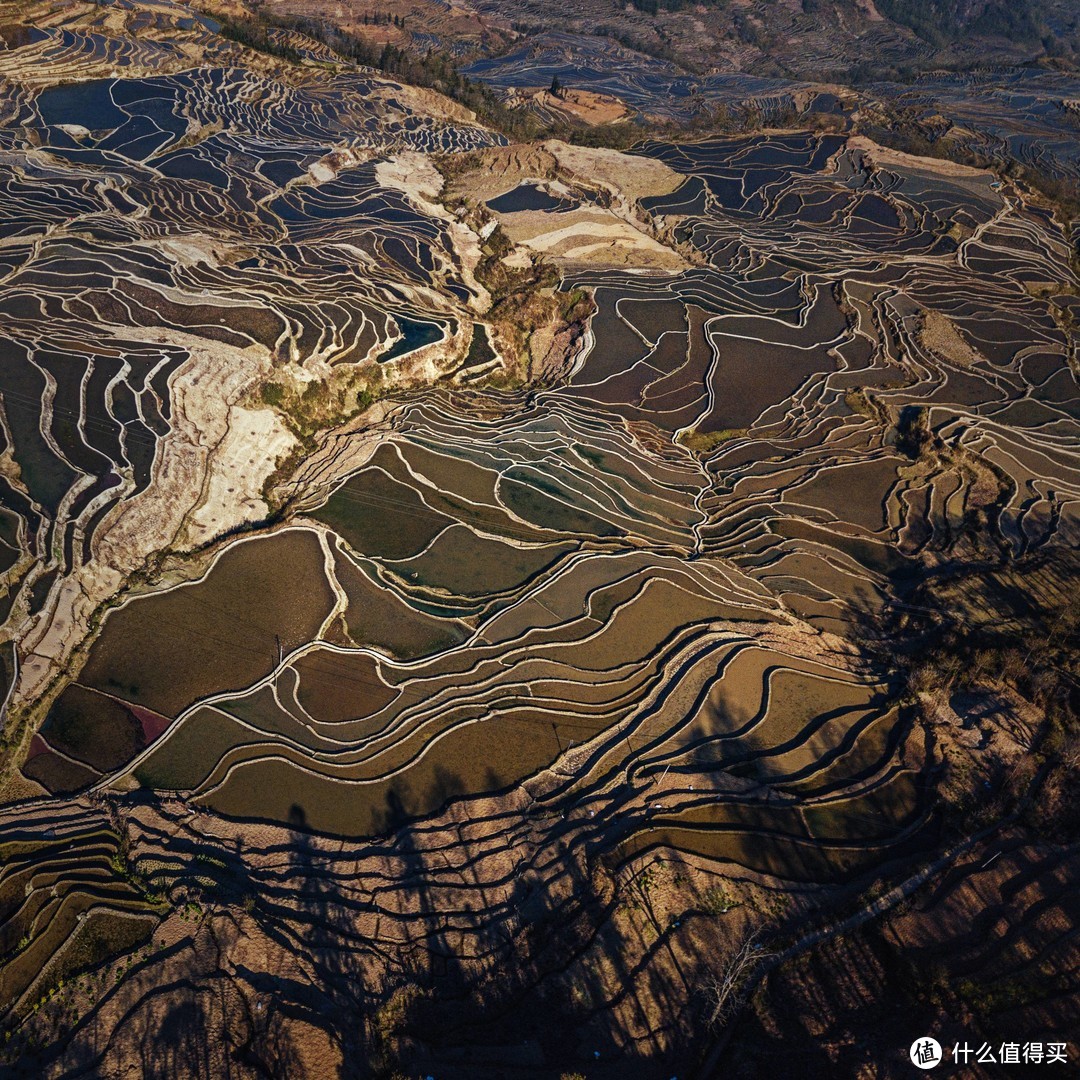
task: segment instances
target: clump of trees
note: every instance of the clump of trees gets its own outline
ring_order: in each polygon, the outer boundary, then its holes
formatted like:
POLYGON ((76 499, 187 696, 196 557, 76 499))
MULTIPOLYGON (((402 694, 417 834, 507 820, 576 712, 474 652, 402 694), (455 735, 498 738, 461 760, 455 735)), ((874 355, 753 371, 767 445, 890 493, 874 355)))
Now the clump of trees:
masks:
POLYGON ((282 40, 272 33, 273 28, 279 29, 263 19, 246 16, 234 16, 216 12, 211 17, 217 21, 220 27, 219 33, 224 37, 246 47, 296 63, 303 59, 302 55, 294 46, 282 40))
POLYGON ((382 12, 376 11, 372 13, 365 12, 363 18, 363 25, 367 26, 371 25, 376 26, 393 26, 400 29, 405 29, 405 17, 398 14, 391 14, 387 12, 382 12))

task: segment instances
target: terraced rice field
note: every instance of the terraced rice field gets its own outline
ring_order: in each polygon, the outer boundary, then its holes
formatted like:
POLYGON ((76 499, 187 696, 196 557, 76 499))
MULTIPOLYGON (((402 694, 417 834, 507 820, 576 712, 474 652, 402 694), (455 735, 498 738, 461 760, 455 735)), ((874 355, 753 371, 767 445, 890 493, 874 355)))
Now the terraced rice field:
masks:
MULTIPOLYGON (((1035 65, 1014 65, 1004 57, 992 64, 971 62, 986 42, 966 43, 967 62, 950 71, 948 63, 929 64, 932 49, 915 35, 898 41, 894 29, 876 18, 856 29, 848 11, 838 26, 817 25, 797 8, 782 10, 752 3, 762 29, 767 28, 767 44, 732 39, 732 17, 728 12, 679 9, 667 12, 660 29, 656 17, 632 6, 601 3, 585 8, 559 0, 533 4, 525 13, 500 0, 484 0, 482 8, 524 21, 531 31, 515 48, 471 62, 464 71, 514 100, 527 91, 548 87, 555 77, 561 85, 600 94, 647 118, 687 122, 718 107, 755 117, 762 126, 782 126, 791 112, 849 118, 867 105, 885 103, 899 114, 921 118, 928 130, 948 130, 949 142, 1001 165, 1017 160, 1049 176, 1076 178, 1080 171, 1080 152, 1075 135, 1075 101, 1080 90, 1076 69, 1049 70, 1035 65), (924 69, 912 81, 881 79, 844 86, 836 73, 852 59, 844 56, 843 37, 855 33, 858 59, 885 70, 914 65, 924 69), (751 57, 757 48, 785 53, 786 76, 758 74, 751 57), (606 28, 623 23, 622 41, 595 33, 597 7, 608 8, 606 28), (670 56, 672 50, 698 60, 694 74, 670 56), (700 64, 701 56, 717 56, 715 50, 725 53, 726 64, 700 64), (784 28, 784 21, 800 19, 801 24, 784 28)), ((542 116, 543 106, 530 106, 542 116)))
MULTIPOLYGON (((639 145, 628 160, 666 165, 671 190, 635 199, 623 223, 671 253, 671 263, 564 259, 560 292, 592 297, 588 327, 556 376, 516 390, 485 331, 481 375, 468 372, 469 326, 484 327, 490 298, 477 276, 481 237, 439 202, 431 161, 506 142, 459 111, 441 116, 413 91, 363 72, 247 70, 233 45, 192 68, 148 34, 125 49, 83 30, 45 30, 4 54, 8 93, 0 121, 0 424, 6 704, 12 717, 35 717, 0 817, 0 1020, 18 1048, 0 1060, 54 1076, 117 1075, 134 1054, 153 1075, 254 1075, 244 1044, 271 1075, 312 1075, 384 1052, 368 1021, 402 986, 426 986, 440 1013, 405 995, 411 1046, 441 1076, 491 1075, 506 1062, 504 1018, 574 992, 572 1038, 528 1029, 529 1076, 589 1065, 667 1076, 696 1043, 679 1028, 692 1009, 679 972, 716 943, 698 902, 717 883, 808 903, 935 848, 944 826, 935 787, 942 755, 883 650, 866 647, 919 582, 967 559, 1020 566, 1080 544, 1075 261, 1062 223, 984 171, 942 168, 839 135, 791 134, 639 145), (650 864, 697 898, 663 927, 615 941, 624 889, 650 864), (342 393, 302 431, 287 406, 324 384, 342 393), (31 75, 45 50, 62 50, 75 85, 40 86, 31 75)), ((572 200, 540 176, 483 201, 491 218, 528 212, 555 232, 573 207, 611 208, 579 175, 572 200)), ((995 619, 995 591, 1030 591, 1049 610, 1076 586, 1067 574, 1006 580, 952 598, 965 617, 995 619)), ((166 22, 180 10, 164 3, 145 9, 166 22)), ((183 34, 214 35, 196 18, 183 34)))

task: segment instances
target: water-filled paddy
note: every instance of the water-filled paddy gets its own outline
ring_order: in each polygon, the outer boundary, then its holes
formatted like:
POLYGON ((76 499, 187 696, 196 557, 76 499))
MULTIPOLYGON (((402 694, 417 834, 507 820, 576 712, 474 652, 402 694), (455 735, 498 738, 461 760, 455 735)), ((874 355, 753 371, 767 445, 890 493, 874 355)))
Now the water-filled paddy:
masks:
POLYGON ((381 709, 398 697, 398 691, 384 683, 379 676, 379 665, 368 656, 342 654, 327 650, 315 650, 305 654, 293 666, 299 677, 298 702, 314 720, 332 723, 364 717, 381 709))
MULTIPOLYGON (((146 786, 187 792, 223 814, 370 837, 457 799, 503 789, 556 764, 563 783, 623 798, 638 769, 694 783, 695 793, 632 821, 622 852, 666 845, 801 882, 841 879, 916 841, 923 814, 919 756, 888 684, 828 661, 847 654, 827 634, 850 637, 863 615, 906 586, 924 548, 943 547, 967 514, 974 481, 964 466, 919 462, 900 447, 895 429, 920 410, 956 455, 986 453, 1027 492, 1001 519, 1018 543, 1055 528, 1080 482, 1053 443, 1071 430, 1075 392, 1058 326, 1029 284, 1056 279, 1045 252, 984 184, 878 169, 839 137, 775 136, 640 147, 687 179, 636 208, 663 220, 695 264, 679 274, 640 267, 581 270, 563 287, 592 289, 597 307, 573 372, 526 395, 485 391, 484 374, 499 362, 478 308, 434 314, 405 300, 447 268, 445 227, 381 184, 371 161, 316 184, 292 184, 323 155, 316 139, 268 149, 235 185, 236 153, 225 132, 158 154, 163 191, 186 200, 193 220, 243 220, 246 250, 234 266, 240 303, 213 296, 177 301, 172 266, 145 253, 112 259, 92 245, 68 241, 32 272, 42 291, 82 279, 85 319, 119 318, 123 301, 139 326, 172 326, 233 347, 320 356, 332 364, 395 360, 471 323, 473 340, 456 383, 386 401, 394 414, 373 456, 345 476, 330 465, 302 503, 310 528, 232 545, 201 581, 130 603, 110 615, 78 683, 61 696, 24 771, 55 791, 87 785, 113 770, 146 786), (301 294, 286 297, 283 239, 312 258, 301 294), (972 361, 924 334, 927 307, 948 316, 972 361), (393 298, 358 285, 367 258, 393 278, 393 298), (211 694, 219 698, 169 726, 168 720, 211 694), (961 273, 953 223, 968 231, 961 273), (593 741, 571 770, 560 756, 593 741), (722 800, 703 790, 730 783, 722 800)), ((151 481, 156 442, 170 431, 169 373, 184 355, 162 362, 132 342, 122 363, 106 341, 90 363, 60 347, 38 351, 13 341, 4 398, 40 400, 51 378, 58 408, 46 438, 9 406, 6 414, 24 484, 54 514, 82 470, 103 486, 130 466, 141 484, 151 481)), ((109 146, 134 158, 176 133, 177 77, 157 94, 128 87, 90 103, 118 129, 109 146)), ((539 183, 510 181, 488 208, 540 218, 570 205, 539 183)), ((162 221, 165 197, 133 181, 122 197, 162 221)), ((328 115, 295 92, 296 124, 323 134, 328 115)), ((17 302, 12 317, 36 324, 54 312, 17 302)), ((48 604, 55 578, 39 577, 37 602, 48 604)), ((72 188, 71 204, 89 212, 91 195, 72 188)), ((91 169, 94 160, 73 143, 64 149, 91 169)), ((467 300, 464 282, 452 281, 445 295, 467 300)), ((112 489, 87 485, 83 505, 112 489)))
POLYGON ((274 669, 281 653, 313 639, 335 602, 323 569, 324 559, 318 535, 308 530, 288 530, 266 538, 234 544, 223 553, 201 581, 133 601, 111 614, 80 676, 80 683, 172 716, 193 701, 212 693, 241 688, 274 669))
POLYGON ((439 618, 409 604, 379 582, 371 578, 344 554, 336 559, 336 576, 348 598, 345 620, 348 637, 353 644, 373 647, 399 658, 408 659, 425 655, 450 647, 464 639, 466 632, 458 622, 439 618))
POLYGON ((431 511, 416 492, 373 466, 356 475, 335 492, 314 515, 335 530, 353 550, 361 554, 396 559, 407 558, 420 553, 451 521, 448 517, 431 511))
POLYGON ((509 213, 528 210, 539 211, 549 211, 561 209, 572 205, 568 200, 557 198, 535 184, 522 184, 485 203, 489 208, 498 213, 509 213))
POLYGON ((531 547, 517 546, 498 540, 478 536, 462 525, 454 525, 444 531, 424 553, 412 559, 392 564, 395 570, 417 584, 432 586, 456 595, 486 595, 504 592, 520 586, 549 566, 561 555, 573 549, 572 544, 531 547))
POLYGON ((223 814, 298 823, 315 830, 350 836, 379 835, 411 818, 435 811, 449 799, 476 792, 499 790, 520 776, 527 775, 558 754, 559 743, 552 728, 526 721, 517 725, 511 717, 502 725, 504 737, 495 737, 483 724, 475 724, 448 735, 426 756, 396 777, 361 785, 335 782, 288 767, 284 762, 266 759, 235 770, 225 785, 206 798, 207 804, 223 814))

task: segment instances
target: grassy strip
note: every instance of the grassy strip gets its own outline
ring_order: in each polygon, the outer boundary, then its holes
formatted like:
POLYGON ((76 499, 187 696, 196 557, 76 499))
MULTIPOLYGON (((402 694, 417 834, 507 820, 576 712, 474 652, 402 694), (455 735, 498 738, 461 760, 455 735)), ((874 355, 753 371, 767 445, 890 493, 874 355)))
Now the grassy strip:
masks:
POLYGON ((677 441, 695 454, 707 454, 725 442, 739 438, 745 438, 748 434, 748 428, 729 428, 707 433, 695 431, 685 432, 679 436, 677 441))

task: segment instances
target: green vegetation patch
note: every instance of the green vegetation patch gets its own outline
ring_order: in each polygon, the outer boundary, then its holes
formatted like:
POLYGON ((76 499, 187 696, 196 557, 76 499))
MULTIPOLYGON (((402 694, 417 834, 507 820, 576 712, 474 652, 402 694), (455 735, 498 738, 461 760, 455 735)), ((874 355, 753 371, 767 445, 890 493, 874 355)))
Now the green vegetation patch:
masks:
POLYGON ((701 432, 695 431, 685 432, 679 436, 678 442, 696 454, 706 454, 714 450, 724 443, 735 439, 748 437, 748 428, 725 428, 714 432, 701 432))

